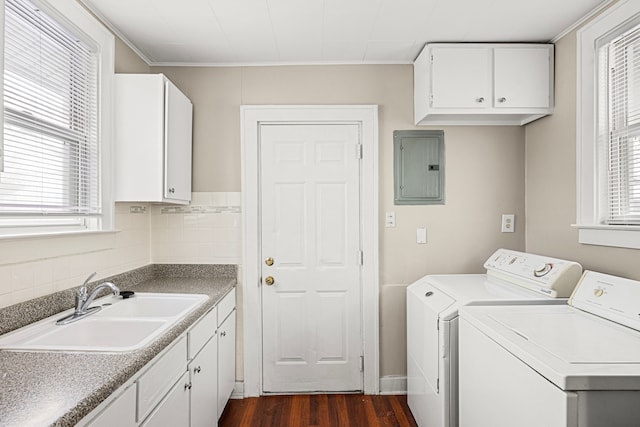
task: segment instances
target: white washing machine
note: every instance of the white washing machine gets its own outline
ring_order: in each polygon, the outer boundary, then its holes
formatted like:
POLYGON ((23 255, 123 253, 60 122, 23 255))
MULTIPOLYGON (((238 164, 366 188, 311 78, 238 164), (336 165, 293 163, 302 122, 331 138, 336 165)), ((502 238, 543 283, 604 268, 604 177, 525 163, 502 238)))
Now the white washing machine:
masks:
POLYGON ((588 271, 586 271, 566 306, 542 305, 538 306, 466 307, 460 310, 460 427, 640 427, 640 282, 588 271))
POLYGON ((425 276, 407 288, 407 373, 408 405, 420 427, 454 427, 458 425, 458 308, 470 304, 566 304, 566 300, 583 272, 581 266, 574 262, 503 249, 499 249, 484 263, 487 274, 438 275, 425 276))

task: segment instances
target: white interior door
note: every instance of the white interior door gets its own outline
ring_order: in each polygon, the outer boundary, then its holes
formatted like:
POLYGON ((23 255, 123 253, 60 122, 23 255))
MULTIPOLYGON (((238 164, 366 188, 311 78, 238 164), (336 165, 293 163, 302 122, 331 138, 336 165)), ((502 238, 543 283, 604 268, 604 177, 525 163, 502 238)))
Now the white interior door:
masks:
POLYGON ((261 208, 263 388, 266 393, 363 390, 363 376, 361 370, 362 340, 361 329, 360 162, 357 150, 360 140, 358 124, 261 124, 260 129, 260 170, 261 208), (273 284, 268 285, 267 277, 273 278, 273 284))

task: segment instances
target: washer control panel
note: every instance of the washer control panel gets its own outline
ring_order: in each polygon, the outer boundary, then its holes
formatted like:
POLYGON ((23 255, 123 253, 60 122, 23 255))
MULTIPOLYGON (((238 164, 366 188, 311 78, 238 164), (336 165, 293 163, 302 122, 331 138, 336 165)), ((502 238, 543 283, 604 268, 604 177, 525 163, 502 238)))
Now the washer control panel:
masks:
POLYGON ((640 282, 628 279, 590 271, 585 272, 570 298, 568 304, 579 309, 613 321, 640 331, 640 282))
POLYGON ((504 249, 499 249, 485 262, 484 266, 487 270, 487 274, 553 297, 569 297, 581 276, 583 268, 576 262, 504 249))

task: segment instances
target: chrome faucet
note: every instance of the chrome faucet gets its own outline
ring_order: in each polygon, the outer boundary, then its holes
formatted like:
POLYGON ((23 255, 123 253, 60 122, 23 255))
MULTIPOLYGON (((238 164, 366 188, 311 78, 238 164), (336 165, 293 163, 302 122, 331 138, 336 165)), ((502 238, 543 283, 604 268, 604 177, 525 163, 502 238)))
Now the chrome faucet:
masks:
POLYGON ((113 294, 117 296, 121 290, 116 285, 110 282, 105 282, 99 285, 90 293, 88 293, 87 285, 92 278, 97 274, 94 272, 86 279, 81 287, 76 291, 75 300, 75 309, 73 313, 58 320, 55 324, 62 325, 67 324, 78 320, 84 317, 94 313, 102 309, 102 307, 89 307, 99 292, 105 288, 110 288, 113 294))

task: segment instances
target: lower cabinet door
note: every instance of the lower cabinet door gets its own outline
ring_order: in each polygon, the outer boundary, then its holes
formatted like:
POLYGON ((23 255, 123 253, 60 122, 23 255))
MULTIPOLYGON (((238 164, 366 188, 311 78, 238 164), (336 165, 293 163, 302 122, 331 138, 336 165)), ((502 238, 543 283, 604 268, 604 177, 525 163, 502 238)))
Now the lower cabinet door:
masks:
POLYGON ((189 373, 185 372, 144 422, 141 426, 148 427, 165 427, 169 426, 176 427, 189 427, 189 394, 190 390, 189 373))
POLYGON ((218 381, 217 367, 218 357, 218 346, 217 337, 214 335, 192 361, 189 365, 189 370, 191 377, 191 427, 209 427, 217 425, 218 411, 217 383, 218 381))
POLYGON ((218 418, 220 417, 233 390, 235 385, 235 354, 236 332, 236 312, 235 308, 218 329, 218 418))
POLYGON ((136 383, 131 385, 104 410, 87 425, 90 427, 110 427, 114 426, 123 427, 133 427, 137 426, 136 419, 136 383))

